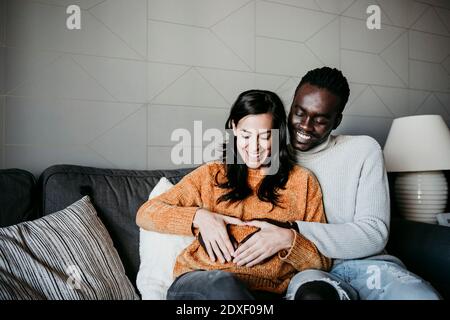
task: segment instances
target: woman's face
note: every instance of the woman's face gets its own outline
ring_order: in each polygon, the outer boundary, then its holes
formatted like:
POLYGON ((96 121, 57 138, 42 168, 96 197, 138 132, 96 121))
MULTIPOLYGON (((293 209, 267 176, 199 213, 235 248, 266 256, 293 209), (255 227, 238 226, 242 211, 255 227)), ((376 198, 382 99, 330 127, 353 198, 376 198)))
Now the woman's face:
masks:
POLYGON ((249 168, 256 169, 260 168, 269 159, 271 152, 272 138, 271 134, 272 124, 272 115, 266 112, 265 114, 251 115, 246 116, 239 121, 236 126, 233 122, 233 131, 237 139, 237 149, 242 159, 249 168))

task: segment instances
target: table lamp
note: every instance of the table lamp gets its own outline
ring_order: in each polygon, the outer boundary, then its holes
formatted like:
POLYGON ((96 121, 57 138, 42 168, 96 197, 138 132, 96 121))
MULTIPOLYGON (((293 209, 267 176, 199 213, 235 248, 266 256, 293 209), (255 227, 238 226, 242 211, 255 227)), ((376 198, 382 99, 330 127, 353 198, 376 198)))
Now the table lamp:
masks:
POLYGON ((395 182, 395 195, 400 213, 407 219, 427 223, 436 223, 436 215, 445 211, 448 197, 448 185, 443 170, 450 170, 450 130, 440 115, 420 115, 418 116, 411 116, 394 119, 384 149, 385 166, 388 172, 399 172, 395 182))

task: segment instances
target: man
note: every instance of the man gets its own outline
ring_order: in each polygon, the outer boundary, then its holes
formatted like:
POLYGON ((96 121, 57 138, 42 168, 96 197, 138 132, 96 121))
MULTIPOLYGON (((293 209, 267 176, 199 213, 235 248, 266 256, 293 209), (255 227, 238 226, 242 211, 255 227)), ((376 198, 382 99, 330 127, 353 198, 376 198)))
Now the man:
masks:
POLYGON ((309 169, 317 176, 322 188, 324 205, 328 224, 297 221, 299 233, 314 243, 321 253, 330 258, 336 259, 330 273, 316 270, 308 270, 298 273, 292 280, 287 292, 287 299, 316 298, 330 297, 328 288, 333 287, 340 299, 440 299, 439 294, 426 282, 408 271, 399 259, 383 253, 389 234, 390 211, 388 182, 381 148, 375 140, 367 136, 334 136, 330 133, 338 127, 342 120, 342 113, 349 97, 349 87, 346 79, 339 70, 324 67, 307 72, 297 87, 289 115, 290 151, 293 158, 297 163, 309 169))

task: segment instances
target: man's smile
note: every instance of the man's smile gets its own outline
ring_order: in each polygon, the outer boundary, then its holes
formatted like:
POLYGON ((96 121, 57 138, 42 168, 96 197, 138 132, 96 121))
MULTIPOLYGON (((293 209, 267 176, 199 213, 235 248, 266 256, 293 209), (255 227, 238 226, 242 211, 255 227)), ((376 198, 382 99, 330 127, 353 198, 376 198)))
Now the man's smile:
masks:
POLYGON ((309 142, 313 137, 310 135, 300 131, 296 131, 296 136, 298 141, 302 141, 309 142))
POLYGON ((318 138, 314 135, 310 133, 307 133, 302 130, 296 129, 294 129, 293 134, 293 140, 290 141, 295 145, 295 144, 299 145, 308 146, 312 143, 316 143, 315 142, 317 139, 318 138))

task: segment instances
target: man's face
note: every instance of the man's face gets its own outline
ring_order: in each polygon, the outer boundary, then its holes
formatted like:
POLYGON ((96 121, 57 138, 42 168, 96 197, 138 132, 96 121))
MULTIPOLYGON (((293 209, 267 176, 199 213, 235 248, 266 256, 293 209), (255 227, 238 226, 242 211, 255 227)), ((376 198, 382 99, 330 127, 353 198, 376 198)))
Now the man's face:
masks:
POLYGON ((307 151, 325 141, 333 129, 337 128, 342 119, 342 115, 339 111, 339 97, 324 89, 306 83, 299 88, 294 98, 289 115, 289 132, 291 145, 296 149, 302 151, 307 151))

